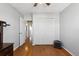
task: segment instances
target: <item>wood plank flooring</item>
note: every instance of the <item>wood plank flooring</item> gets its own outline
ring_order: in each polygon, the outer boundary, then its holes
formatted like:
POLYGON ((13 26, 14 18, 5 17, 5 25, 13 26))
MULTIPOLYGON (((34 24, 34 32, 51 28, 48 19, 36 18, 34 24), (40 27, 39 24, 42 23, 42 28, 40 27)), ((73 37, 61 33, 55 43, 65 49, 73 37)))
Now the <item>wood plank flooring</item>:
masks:
POLYGON ((25 42, 25 43, 14 51, 14 56, 71 56, 66 50, 62 49, 53 48, 53 46, 49 45, 40 45, 32 46, 32 44, 28 41, 25 42))
POLYGON ((21 46, 14 51, 14 56, 31 56, 32 54, 32 45, 30 41, 29 40, 25 40, 27 41, 21 46))

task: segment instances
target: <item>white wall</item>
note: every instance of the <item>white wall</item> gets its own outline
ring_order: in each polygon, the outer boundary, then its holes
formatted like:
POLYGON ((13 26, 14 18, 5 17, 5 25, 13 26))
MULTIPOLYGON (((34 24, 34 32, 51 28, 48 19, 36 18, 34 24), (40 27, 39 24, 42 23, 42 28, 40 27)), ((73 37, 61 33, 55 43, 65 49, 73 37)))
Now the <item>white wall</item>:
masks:
POLYGON ((33 42, 34 46, 36 44, 53 44, 53 40, 59 40, 59 14, 55 13, 51 14, 50 13, 48 14, 33 14, 33 42))
POLYGON ((77 4, 72 4, 68 7, 60 14, 60 18, 61 22, 60 21, 61 26, 60 24, 61 28, 61 32, 60 30, 61 34, 61 38, 59 39, 61 39, 63 43, 65 48, 70 51, 73 55, 79 55, 79 3, 75 3, 77 4))
POLYGON ((34 14, 27 13, 24 17, 24 18, 26 21, 30 20, 28 21, 32 20, 32 15, 34 14))
POLYGON ((4 19, 7 23, 11 25, 11 26, 6 27, 5 29, 4 27, 4 36, 3 39, 4 37, 3 42, 10 43, 8 42, 13 43, 14 43, 14 48, 18 47, 19 45, 19 20, 21 15, 13 8, 8 4, 4 3, 6 4, 0 4, 0 17, 4 19))

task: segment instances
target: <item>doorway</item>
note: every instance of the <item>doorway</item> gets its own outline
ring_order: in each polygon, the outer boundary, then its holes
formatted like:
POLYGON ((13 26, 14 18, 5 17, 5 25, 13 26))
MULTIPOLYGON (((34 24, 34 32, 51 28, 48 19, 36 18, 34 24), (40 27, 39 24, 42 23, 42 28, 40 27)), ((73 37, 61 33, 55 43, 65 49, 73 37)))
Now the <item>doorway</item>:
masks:
POLYGON ((27 23, 27 40, 32 43, 32 20, 28 20, 27 23))

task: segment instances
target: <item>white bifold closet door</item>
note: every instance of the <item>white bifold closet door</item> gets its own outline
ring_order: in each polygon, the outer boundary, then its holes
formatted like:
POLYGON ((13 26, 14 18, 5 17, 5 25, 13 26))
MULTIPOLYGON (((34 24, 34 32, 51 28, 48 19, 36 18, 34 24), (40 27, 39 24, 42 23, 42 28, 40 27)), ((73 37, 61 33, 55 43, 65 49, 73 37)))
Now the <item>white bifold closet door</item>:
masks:
POLYGON ((33 41, 34 44, 53 44, 53 42, 55 39, 56 33, 55 28, 56 30, 55 26, 56 27, 55 19, 46 19, 42 18, 44 19, 39 18, 41 19, 36 20, 38 19, 34 19, 33 22, 33 32, 34 30, 33 35, 34 33, 33 38, 34 38, 33 41))

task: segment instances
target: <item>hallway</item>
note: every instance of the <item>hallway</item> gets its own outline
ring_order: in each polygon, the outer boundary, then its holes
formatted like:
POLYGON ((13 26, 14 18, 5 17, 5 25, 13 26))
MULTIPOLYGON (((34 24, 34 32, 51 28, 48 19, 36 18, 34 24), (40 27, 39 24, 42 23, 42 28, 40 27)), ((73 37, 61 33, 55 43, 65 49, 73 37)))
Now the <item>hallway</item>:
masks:
POLYGON ((25 43, 14 51, 14 56, 71 56, 67 51, 63 49, 58 49, 52 47, 54 46, 50 45, 38 45, 32 46, 32 45, 29 41, 28 39, 25 43))

